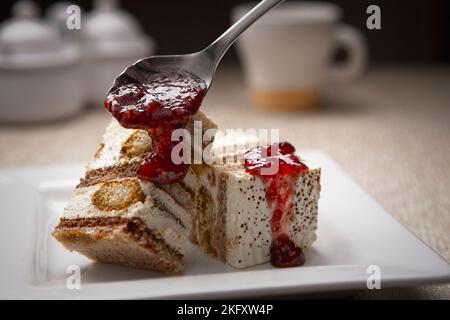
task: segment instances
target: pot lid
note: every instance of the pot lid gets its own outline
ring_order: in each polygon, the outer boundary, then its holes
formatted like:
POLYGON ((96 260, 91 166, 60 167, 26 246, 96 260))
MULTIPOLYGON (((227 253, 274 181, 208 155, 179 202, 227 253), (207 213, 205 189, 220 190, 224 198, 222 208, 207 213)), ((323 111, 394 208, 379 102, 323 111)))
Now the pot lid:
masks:
POLYGON ((76 59, 77 54, 75 49, 64 45, 57 30, 39 18, 39 9, 35 2, 31 1, 19 1, 12 7, 12 18, 0 25, 0 67, 36 67, 47 66, 64 63, 76 59))
POLYGON ((130 14, 119 8, 117 0, 96 0, 94 4, 94 9, 86 18, 82 26, 83 37, 86 45, 87 54, 92 55, 105 56, 132 55, 140 54, 144 55, 148 53, 153 44, 152 40, 144 34, 136 19, 130 14))
POLYGON ((13 6, 12 11, 13 17, 4 23, 0 30, 0 48, 2 53, 12 54, 19 53, 26 53, 50 51, 58 49, 58 32, 38 19, 39 9, 35 3, 30 1, 20 1, 13 6))

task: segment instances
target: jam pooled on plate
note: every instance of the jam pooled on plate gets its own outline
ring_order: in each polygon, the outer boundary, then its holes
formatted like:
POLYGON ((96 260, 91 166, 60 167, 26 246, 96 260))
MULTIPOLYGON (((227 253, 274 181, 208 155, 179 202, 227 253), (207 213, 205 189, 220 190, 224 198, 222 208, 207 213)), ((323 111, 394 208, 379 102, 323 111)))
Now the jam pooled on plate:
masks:
POLYGON ((166 70, 154 74, 144 83, 131 83, 119 87, 109 93, 104 103, 105 107, 120 123, 125 128, 143 129, 147 130, 152 139, 152 152, 143 162, 138 169, 137 173, 140 178, 162 184, 169 184, 182 180, 186 174, 189 167, 186 163, 175 164, 171 157, 173 147, 180 142, 171 140, 172 132, 177 129, 186 127, 191 116, 197 112, 206 93, 206 83, 202 80, 189 72, 181 71, 166 70))
POLYGON ((266 191, 266 198, 269 206, 272 210, 272 219, 271 223, 272 237, 272 241, 270 250, 272 266, 280 267, 288 267, 301 265, 306 261, 301 248, 297 247, 289 235, 289 222, 290 218, 293 213, 296 184, 300 175, 306 173, 309 169, 295 154, 295 148, 290 144, 286 142, 277 144, 254 148, 245 153, 243 158, 243 162, 247 172, 261 179, 265 185, 266 191))

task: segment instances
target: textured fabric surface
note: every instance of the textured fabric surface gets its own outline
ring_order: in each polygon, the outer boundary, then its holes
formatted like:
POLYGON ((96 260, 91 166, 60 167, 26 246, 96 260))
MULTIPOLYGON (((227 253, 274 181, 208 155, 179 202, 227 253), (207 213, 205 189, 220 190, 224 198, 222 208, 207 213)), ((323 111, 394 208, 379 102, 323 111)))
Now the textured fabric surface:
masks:
MULTIPOLYGON (((222 66, 202 108, 221 128, 279 128, 282 139, 293 142, 298 149, 307 148, 321 149, 326 152, 336 161, 389 212, 416 235, 450 261, 450 68, 374 68, 361 80, 345 85, 329 85, 324 92, 324 107, 315 111, 299 113, 277 113, 257 110, 251 107, 238 69, 222 66)), ((77 117, 63 121, 32 126, 5 124, 0 124, 0 166, 46 165, 79 162, 87 162, 98 146, 109 116, 99 105, 88 109, 77 117)), ((351 296, 358 298, 450 298, 450 285, 436 285, 427 287, 354 292, 351 296)))

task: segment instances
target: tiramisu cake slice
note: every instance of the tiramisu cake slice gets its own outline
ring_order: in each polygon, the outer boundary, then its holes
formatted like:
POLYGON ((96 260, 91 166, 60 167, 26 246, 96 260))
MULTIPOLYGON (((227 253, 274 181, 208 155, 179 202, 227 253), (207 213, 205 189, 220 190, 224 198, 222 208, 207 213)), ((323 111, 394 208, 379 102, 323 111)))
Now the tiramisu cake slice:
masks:
POLYGON ((183 256, 188 244, 190 218, 187 212, 173 200, 173 198, 150 182, 143 182, 136 178, 121 178, 117 177, 103 181, 91 180, 91 184, 80 183, 72 196, 63 216, 52 235, 70 251, 76 251, 95 261, 122 265, 171 273, 181 273, 184 268, 183 256))
MULTIPOLYGON (((93 260, 170 273, 181 273, 184 268, 183 256, 189 243, 189 238, 194 211, 197 180, 195 172, 190 168, 182 181, 168 185, 157 185, 152 182, 139 179, 136 173, 141 163, 149 154, 152 148, 151 138, 145 130, 123 128, 114 118, 106 129, 102 143, 87 168, 85 176, 76 188, 53 235, 58 240, 69 250, 79 252, 93 260), (176 195, 176 202, 171 195, 176 195)), ((215 127, 215 124, 199 111, 192 119, 188 127, 189 131, 193 130, 194 122, 199 120, 203 125, 203 131, 215 127)))
MULTIPOLYGON (((193 231, 200 247, 209 254, 236 268, 243 268, 271 261, 274 266, 283 267, 303 264, 304 260, 303 251, 307 250, 316 239, 316 235, 320 186, 320 168, 310 164, 310 169, 295 156, 293 147, 287 143, 281 143, 278 152, 270 157, 270 147, 254 147, 241 154, 237 152, 237 162, 218 164, 204 167, 199 177, 199 191, 197 195, 197 216, 193 231), (274 158, 278 161, 279 169, 275 175, 260 176, 261 167, 270 165, 274 158), (269 156, 260 154, 262 149, 269 150, 269 156)), ((213 144, 213 150, 217 144, 223 146, 219 131, 213 144)))

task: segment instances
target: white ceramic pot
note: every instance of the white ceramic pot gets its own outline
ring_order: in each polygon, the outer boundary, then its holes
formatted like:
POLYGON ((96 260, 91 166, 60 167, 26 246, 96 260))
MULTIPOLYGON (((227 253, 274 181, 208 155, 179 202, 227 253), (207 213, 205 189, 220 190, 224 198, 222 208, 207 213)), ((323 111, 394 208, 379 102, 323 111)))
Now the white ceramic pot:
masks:
POLYGON ((83 105, 83 99, 81 81, 81 71, 79 63, 72 63, 74 64, 31 69, 30 68, 14 69, 0 69, 0 121, 17 122, 33 122, 53 120, 70 116, 79 112, 83 105))
POLYGON ((135 62, 154 53, 155 47, 153 40, 144 34, 135 19, 125 11, 119 9, 116 1, 110 0, 97 0, 95 3, 95 8, 86 18, 82 27, 83 35, 83 44, 86 93, 88 101, 92 104, 102 104, 108 91, 112 84, 114 78, 118 76, 126 67, 135 62))
POLYGON ((83 108, 83 90, 81 78, 81 56, 77 47, 62 42, 57 31, 37 18, 37 10, 32 2, 18 2, 13 10, 14 18, 6 22, 0 28, 0 121, 25 122, 47 121, 69 116, 75 114, 83 108))

